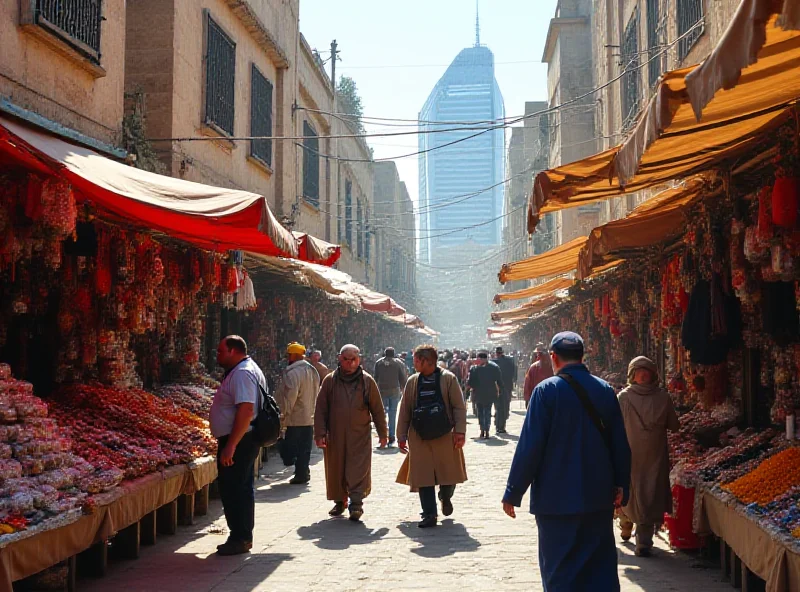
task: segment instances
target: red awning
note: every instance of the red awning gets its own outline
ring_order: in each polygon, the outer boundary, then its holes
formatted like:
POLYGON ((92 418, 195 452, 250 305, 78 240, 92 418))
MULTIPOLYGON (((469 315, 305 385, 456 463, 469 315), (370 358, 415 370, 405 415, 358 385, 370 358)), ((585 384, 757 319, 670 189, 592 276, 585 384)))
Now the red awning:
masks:
POLYGON ((299 258, 302 260, 326 266, 332 266, 338 261, 341 255, 341 246, 333 244, 301 232, 292 232, 298 243, 298 248, 299 258))
POLYGON ((298 246, 294 236, 279 223, 270 210, 264 197, 244 191, 214 187, 148 172, 108 159, 89 149, 74 145, 0 116, 0 153, 6 158, 14 157, 21 166, 42 172, 41 164, 47 165, 51 173, 60 175, 72 184, 79 203, 90 202, 101 212, 130 224, 157 231, 206 249, 218 251, 243 250, 272 256, 298 257, 298 246))

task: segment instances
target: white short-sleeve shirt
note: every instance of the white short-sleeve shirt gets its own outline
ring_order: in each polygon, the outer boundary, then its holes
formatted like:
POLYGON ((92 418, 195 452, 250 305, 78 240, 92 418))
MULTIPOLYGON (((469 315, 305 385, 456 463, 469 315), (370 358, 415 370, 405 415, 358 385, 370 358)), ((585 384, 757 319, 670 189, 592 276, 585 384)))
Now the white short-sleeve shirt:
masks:
POLYGON ((213 436, 219 438, 229 435, 233 428, 238 404, 249 403, 254 403, 253 420, 257 416, 261 401, 261 395, 258 383, 268 392, 267 383, 262 371, 254 361, 248 357, 227 373, 214 396, 210 412, 210 428, 213 436))

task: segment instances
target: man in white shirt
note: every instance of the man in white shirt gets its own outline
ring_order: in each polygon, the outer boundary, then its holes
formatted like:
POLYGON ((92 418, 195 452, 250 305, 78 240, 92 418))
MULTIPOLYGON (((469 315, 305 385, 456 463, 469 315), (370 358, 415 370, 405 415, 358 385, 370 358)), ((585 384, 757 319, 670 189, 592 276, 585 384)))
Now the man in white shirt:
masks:
POLYGON ((225 371, 224 377, 214 397, 210 413, 210 428, 213 436, 218 439, 218 454, 217 458, 219 491, 226 519, 230 532, 228 540, 218 547, 218 555, 234 555, 246 553, 252 548, 255 504, 254 485, 254 464, 261 448, 252 438, 252 422, 258 413, 262 398, 261 389, 266 392, 267 384, 261 369, 247 354, 247 345, 243 338, 231 334, 218 344, 217 361, 225 371))

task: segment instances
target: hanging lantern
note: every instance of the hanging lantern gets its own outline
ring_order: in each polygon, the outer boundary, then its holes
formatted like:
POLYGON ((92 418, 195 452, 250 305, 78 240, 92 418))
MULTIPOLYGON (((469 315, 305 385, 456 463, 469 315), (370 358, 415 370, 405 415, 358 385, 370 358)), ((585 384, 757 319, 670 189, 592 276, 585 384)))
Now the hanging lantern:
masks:
POLYGON ((785 228, 794 228, 797 220, 798 208, 798 199, 800 195, 800 178, 796 177, 781 177, 776 179, 772 192, 772 220, 775 225, 785 228))

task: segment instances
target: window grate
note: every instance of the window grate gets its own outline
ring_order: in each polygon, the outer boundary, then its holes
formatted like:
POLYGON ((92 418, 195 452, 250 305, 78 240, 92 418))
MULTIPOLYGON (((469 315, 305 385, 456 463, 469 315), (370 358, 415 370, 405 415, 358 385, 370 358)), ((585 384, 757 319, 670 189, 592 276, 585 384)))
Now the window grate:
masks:
POLYGON ((41 19, 63 31, 66 35, 100 54, 100 38, 102 15, 102 0, 36 0, 36 22, 41 24, 41 19))
POLYGON ((664 49, 666 38, 666 19, 664 14, 662 14, 662 0, 647 0, 647 28, 648 50, 648 79, 651 87, 655 85, 665 70, 665 63, 666 53, 664 49))
POLYGON ((704 14, 703 0, 677 0, 677 18, 678 36, 679 38, 691 30, 689 34, 678 42, 678 59, 680 63, 686 58, 694 45, 704 32, 704 25, 698 26, 692 30, 693 27, 703 20, 704 14))
MULTIPOLYGON (((272 136, 273 84, 263 76, 256 66, 252 64, 251 91, 251 135, 256 137, 261 136, 272 136)), ((272 165, 272 140, 253 140, 250 145, 251 155, 270 166, 272 165)))
POLYGON ((208 18, 206 88, 206 123, 216 126, 224 132, 232 135, 234 131, 235 73, 235 43, 210 17, 208 18))
POLYGON ((345 229, 345 242, 349 248, 352 244, 352 185, 351 181, 346 180, 345 185, 345 215, 344 219, 345 229))
POLYGON ((635 120, 639 110, 641 101, 640 84, 640 59, 638 37, 639 13, 637 8, 625 29, 621 51, 623 72, 622 85, 623 130, 628 130, 635 120))
POLYGON ((303 160, 303 196, 306 201, 315 206, 319 207, 319 140, 316 132, 312 126, 305 120, 302 128, 304 137, 303 146, 304 153, 303 160))
POLYGON ((356 226, 357 236, 357 257, 362 259, 363 255, 363 233, 363 217, 361 200, 357 200, 357 222, 356 226))

